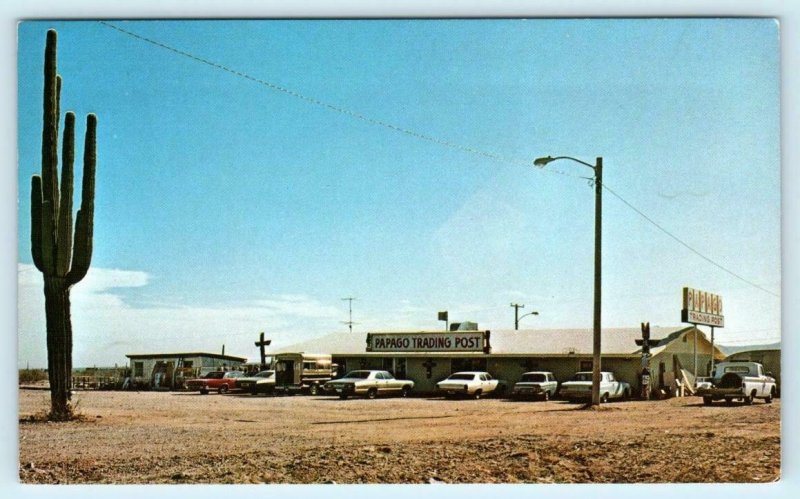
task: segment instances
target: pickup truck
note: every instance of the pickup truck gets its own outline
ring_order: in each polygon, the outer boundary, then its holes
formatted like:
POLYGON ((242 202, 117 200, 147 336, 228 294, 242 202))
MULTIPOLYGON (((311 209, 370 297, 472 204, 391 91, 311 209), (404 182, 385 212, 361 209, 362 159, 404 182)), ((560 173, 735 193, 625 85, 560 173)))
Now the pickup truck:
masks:
POLYGON ((761 363, 738 361, 729 361, 717 364, 709 380, 697 383, 696 388, 697 395, 702 397, 704 405, 711 405, 713 401, 724 399, 727 404, 731 404, 734 399, 742 400, 748 406, 757 398, 763 399, 765 403, 771 403, 777 392, 777 386, 775 380, 770 373, 764 373, 761 363))

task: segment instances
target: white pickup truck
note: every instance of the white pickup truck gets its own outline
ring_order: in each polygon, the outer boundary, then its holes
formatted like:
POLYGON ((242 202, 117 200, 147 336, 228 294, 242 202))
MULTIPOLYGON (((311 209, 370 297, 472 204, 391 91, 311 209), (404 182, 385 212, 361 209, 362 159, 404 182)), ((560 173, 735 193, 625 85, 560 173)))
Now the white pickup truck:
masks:
POLYGON ((771 403, 777 392, 777 388, 775 380, 770 373, 764 373, 762 365, 756 362, 734 361, 720 363, 716 365, 711 377, 696 384, 696 394, 702 397, 705 405, 709 405, 716 400, 724 399, 727 404, 731 404, 734 399, 742 400, 748 406, 757 398, 763 399, 767 403, 771 403))

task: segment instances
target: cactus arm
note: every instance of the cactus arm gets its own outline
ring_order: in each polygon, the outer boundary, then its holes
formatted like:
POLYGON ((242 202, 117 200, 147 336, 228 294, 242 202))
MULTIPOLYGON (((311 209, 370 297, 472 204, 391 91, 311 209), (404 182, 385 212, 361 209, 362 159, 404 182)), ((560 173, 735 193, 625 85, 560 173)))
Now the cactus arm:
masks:
POLYGON ((82 196, 81 205, 76 218, 73 256, 71 269, 67 275, 67 279, 72 285, 83 279, 88 271, 91 261, 93 246, 93 222, 95 187, 96 151, 96 118, 95 114, 88 114, 87 119, 87 127, 84 150, 84 166, 82 184, 82 196))
POLYGON ((74 155, 74 134, 75 114, 70 112, 66 114, 62 146, 62 163, 59 216, 56 230, 57 234, 56 255, 56 268, 58 276, 65 276, 69 270, 72 256, 72 235, 73 181, 74 173, 73 169, 74 155))
POLYGON ((40 272, 44 272, 42 245, 42 214, 43 210, 42 203, 42 184, 41 177, 35 174, 32 178, 31 197, 31 237, 32 255, 34 264, 40 272))
POLYGON ((58 137, 57 133, 59 117, 56 113, 59 107, 59 87, 57 74, 56 61, 57 36, 55 30, 48 30, 45 54, 43 111, 42 162, 42 189, 44 202, 51 201, 53 210, 58 210, 58 196, 57 145, 58 137))

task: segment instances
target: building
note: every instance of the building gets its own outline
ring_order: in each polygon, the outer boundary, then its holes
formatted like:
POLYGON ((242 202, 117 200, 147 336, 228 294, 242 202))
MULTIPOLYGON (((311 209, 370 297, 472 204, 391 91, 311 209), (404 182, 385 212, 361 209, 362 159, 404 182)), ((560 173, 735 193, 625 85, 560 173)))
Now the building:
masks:
MULTIPOLYGON (((319 352, 332 354, 334 362, 340 366, 340 373, 356 369, 382 369, 390 371, 398 378, 412 379, 415 383, 415 392, 434 392, 436 383, 453 372, 463 370, 484 370, 512 385, 527 371, 537 370, 552 371, 560 383, 566 381, 576 372, 592 370, 593 329, 563 329, 556 330, 434 331, 355 333, 335 333, 286 347, 275 352, 319 352)), ((651 338, 655 344, 650 350, 651 388, 669 390, 676 378, 686 379, 689 386, 693 385, 693 375, 704 376, 709 374, 712 346, 703 332, 693 326, 679 328, 652 327, 651 338)), ((602 331, 602 369, 614 372, 617 378, 630 383, 636 393, 640 390, 640 376, 642 369, 642 349, 635 343, 642 335, 640 328, 609 328, 602 331)), ((714 346, 715 360, 723 360, 724 354, 714 346)))
POLYGON ((246 358, 235 356, 202 352, 180 352, 176 353, 130 354, 125 355, 130 359, 130 385, 158 389, 174 389, 182 386, 184 379, 201 375, 211 371, 226 368, 238 368, 245 363, 246 358))

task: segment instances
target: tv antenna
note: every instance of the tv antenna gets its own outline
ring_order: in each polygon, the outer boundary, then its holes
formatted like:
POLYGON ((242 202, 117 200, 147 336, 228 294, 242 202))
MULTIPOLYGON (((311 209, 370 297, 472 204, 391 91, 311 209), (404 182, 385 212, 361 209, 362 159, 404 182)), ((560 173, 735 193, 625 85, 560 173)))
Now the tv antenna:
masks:
POLYGON ((348 297, 340 299, 343 301, 348 301, 349 303, 349 320, 347 321, 342 321, 342 323, 348 325, 350 333, 352 333, 352 328, 353 324, 357 324, 352 320, 352 302, 357 298, 353 297, 348 297))

